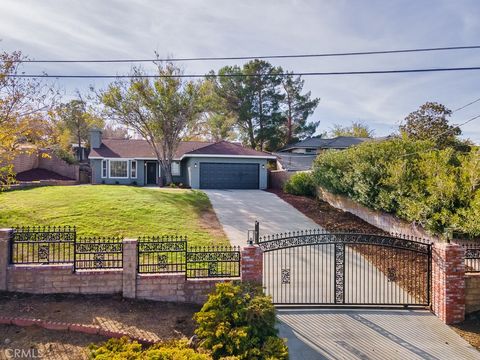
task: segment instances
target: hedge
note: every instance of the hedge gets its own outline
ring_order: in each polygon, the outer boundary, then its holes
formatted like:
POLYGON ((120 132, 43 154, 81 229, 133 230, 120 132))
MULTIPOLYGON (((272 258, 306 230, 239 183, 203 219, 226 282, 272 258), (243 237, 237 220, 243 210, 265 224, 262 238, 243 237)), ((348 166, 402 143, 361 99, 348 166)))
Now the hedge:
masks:
POLYGON ((410 140, 406 138, 394 138, 386 141, 372 141, 341 151, 327 151, 318 156, 314 164, 313 177, 316 186, 320 186, 333 193, 345 195, 370 208, 394 214, 401 218, 421 225, 431 233, 442 234, 448 229, 465 234, 469 237, 480 237, 480 152, 477 147, 468 152, 461 152, 451 148, 440 150, 434 149, 432 142, 410 140))

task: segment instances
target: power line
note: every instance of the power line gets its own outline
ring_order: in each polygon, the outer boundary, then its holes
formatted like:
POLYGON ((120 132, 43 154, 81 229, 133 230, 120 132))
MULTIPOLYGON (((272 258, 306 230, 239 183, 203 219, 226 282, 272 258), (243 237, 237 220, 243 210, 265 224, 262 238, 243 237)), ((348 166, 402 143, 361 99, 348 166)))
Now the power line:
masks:
POLYGON ((410 53, 425 52, 446 51, 480 49, 480 45, 473 45, 471 46, 457 46, 445 47, 423 48, 389 50, 371 51, 348 52, 330 53, 306 54, 278 55, 244 56, 218 57, 194 57, 176 58, 134 59, 99 59, 67 60, 31 60, 29 59, 16 61, 18 62, 29 63, 139 63, 144 62, 167 61, 171 62, 202 61, 242 60, 267 59, 307 58, 330 57, 351 56, 374 55, 387 54, 410 53))
POLYGON ((476 99, 456 109, 451 112, 453 113, 459 111, 471 105, 480 101, 480 98, 479 98, 477 99, 476 99))
POLYGON ((30 78, 67 78, 90 79, 137 78, 203 78, 226 77, 257 77, 261 76, 270 77, 274 77, 278 76, 282 77, 289 76, 325 76, 348 75, 364 75, 387 74, 417 73, 428 72, 440 72, 463 71, 473 71, 480 70, 480 66, 476 66, 474 67, 433 68, 413 69, 383 70, 359 71, 316 72, 302 72, 282 73, 260 74, 217 74, 213 75, 203 74, 188 74, 166 75, 155 75, 151 74, 137 75, 59 75, 37 74, 6 74, 5 77, 30 78))

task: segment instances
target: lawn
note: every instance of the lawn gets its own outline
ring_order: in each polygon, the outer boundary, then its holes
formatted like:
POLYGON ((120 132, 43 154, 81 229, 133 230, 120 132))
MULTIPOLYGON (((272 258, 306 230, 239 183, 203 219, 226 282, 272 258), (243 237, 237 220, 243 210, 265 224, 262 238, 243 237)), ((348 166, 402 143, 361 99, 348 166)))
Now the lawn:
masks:
POLYGON ((11 191, 0 193, 0 227, 43 225, 75 225, 79 236, 118 236, 130 238, 136 238, 140 236, 173 235, 187 235, 190 245, 228 244, 228 241, 217 219, 207 196, 202 191, 174 189, 145 188, 115 185, 82 185, 80 186, 54 186, 11 191))

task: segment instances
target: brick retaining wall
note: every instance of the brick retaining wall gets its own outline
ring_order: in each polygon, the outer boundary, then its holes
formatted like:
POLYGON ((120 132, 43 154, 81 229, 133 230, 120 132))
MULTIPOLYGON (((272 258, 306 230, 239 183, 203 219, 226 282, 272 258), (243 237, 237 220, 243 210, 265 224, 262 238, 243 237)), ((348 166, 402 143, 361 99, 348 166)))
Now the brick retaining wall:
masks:
POLYGON ((107 270, 74 270, 73 264, 49 264, 27 265, 9 264, 8 253, 11 229, 0 229, 0 291, 16 292, 38 294, 51 294, 55 293, 64 294, 121 294, 126 298, 203 304, 209 294, 218 282, 237 280, 254 281, 260 279, 261 282, 263 260, 260 248, 251 246, 247 248, 246 263, 241 262, 241 278, 221 278, 187 279, 184 273, 173 273, 141 274, 137 273, 137 239, 123 239, 123 268, 107 270), (252 265, 252 260, 261 263, 252 265))
POLYGON ((390 214, 378 211, 372 210, 352 200, 345 196, 331 193, 320 187, 318 187, 317 192, 319 199, 327 202, 331 205, 336 208, 353 214, 372 225, 390 233, 399 233, 414 237, 438 240, 438 239, 427 233, 422 227, 409 223, 390 214))
POLYGON ((36 150, 35 149, 33 153, 31 153, 27 151, 19 153, 13 160, 13 171, 16 173, 24 172, 38 167, 38 154, 36 150))
POLYGON ((79 173, 79 165, 68 164, 67 162, 57 156, 50 150, 31 150, 23 152, 16 156, 12 161, 15 173, 19 173, 38 168, 48 170, 76 181, 79 181, 80 174, 79 173), (47 157, 43 155, 47 153, 47 157))
POLYGON ((94 270, 73 272, 73 264, 66 264, 64 265, 10 265, 7 269, 7 291, 40 294, 66 293, 81 294, 113 294, 122 292, 122 270, 94 270))

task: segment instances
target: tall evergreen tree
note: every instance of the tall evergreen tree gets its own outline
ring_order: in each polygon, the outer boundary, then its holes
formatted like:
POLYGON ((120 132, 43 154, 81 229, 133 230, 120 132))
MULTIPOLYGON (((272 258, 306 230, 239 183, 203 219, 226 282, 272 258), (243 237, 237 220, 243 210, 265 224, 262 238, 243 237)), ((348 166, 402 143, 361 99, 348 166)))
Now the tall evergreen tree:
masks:
POLYGON ((308 117, 312 115, 318 105, 320 98, 315 98, 311 99, 311 91, 302 94, 304 83, 300 76, 295 77, 290 75, 283 78, 282 84, 285 95, 283 103, 284 113, 286 124, 286 138, 285 140, 286 144, 294 142, 304 138, 312 136, 315 132, 320 122, 307 122, 308 117))

